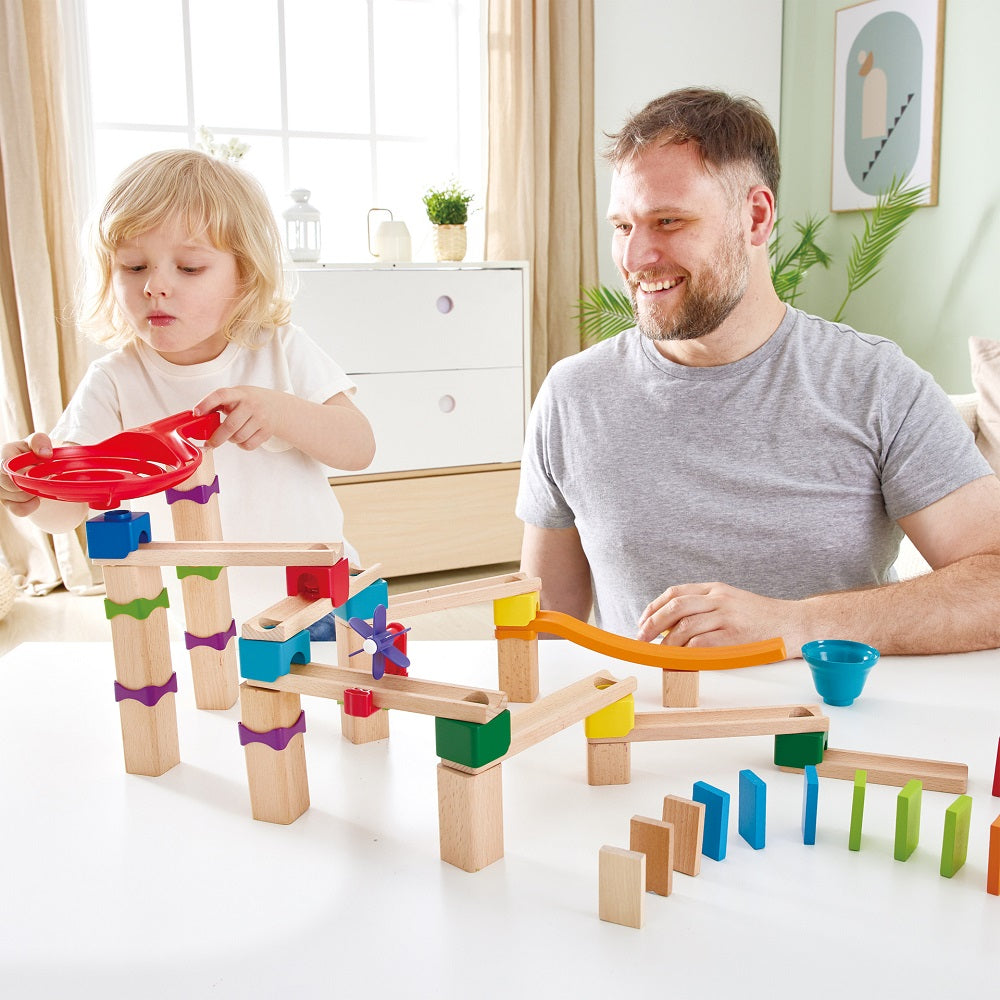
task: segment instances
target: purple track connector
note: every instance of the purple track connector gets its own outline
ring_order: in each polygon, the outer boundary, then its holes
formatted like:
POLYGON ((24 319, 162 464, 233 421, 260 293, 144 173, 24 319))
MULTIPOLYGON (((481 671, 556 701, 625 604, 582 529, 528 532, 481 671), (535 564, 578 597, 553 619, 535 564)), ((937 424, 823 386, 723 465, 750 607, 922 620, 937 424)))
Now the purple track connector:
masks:
POLYGON ((301 711, 296 722, 291 727, 279 727, 263 733, 248 729, 241 721, 238 725, 241 746, 245 746, 251 743, 262 743, 277 751, 284 750, 295 735, 306 732, 306 728, 304 711, 301 711))
POLYGON ((221 652, 236 635, 236 627, 235 620, 231 621, 229 628, 206 637, 199 637, 185 631, 184 636, 186 649, 190 650, 199 646, 209 646, 221 652))
POLYGON ((165 493, 167 505, 183 500, 188 500, 200 504, 204 504, 208 502, 211 496, 220 492, 218 475, 211 484, 193 487, 187 490, 180 490, 172 488, 167 489, 165 493))
POLYGON ((176 693, 178 690, 176 673, 175 671, 164 685, 151 685, 138 689, 128 689, 116 680, 114 684, 116 703, 125 700, 135 700, 148 707, 154 707, 166 693, 176 693))

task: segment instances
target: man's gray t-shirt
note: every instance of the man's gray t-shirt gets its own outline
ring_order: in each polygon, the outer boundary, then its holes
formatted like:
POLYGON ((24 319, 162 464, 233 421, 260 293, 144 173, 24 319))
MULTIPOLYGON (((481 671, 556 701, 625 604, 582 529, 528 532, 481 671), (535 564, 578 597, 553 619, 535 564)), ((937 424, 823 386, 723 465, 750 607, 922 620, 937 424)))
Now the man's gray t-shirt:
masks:
POLYGON ((634 328, 556 364, 547 377, 531 411, 516 511, 521 520, 543 528, 577 527, 591 568, 597 624, 619 634, 634 635, 641 610, 670 585, 719 581, 766 596, 789 598, 887 583, 902 534, 895 522, 992 471, 975 446, 973 437, 940 387, 892 342, 790 309, 770 340, 746 358, 720 367, 687 367, 668 361, 634 328))

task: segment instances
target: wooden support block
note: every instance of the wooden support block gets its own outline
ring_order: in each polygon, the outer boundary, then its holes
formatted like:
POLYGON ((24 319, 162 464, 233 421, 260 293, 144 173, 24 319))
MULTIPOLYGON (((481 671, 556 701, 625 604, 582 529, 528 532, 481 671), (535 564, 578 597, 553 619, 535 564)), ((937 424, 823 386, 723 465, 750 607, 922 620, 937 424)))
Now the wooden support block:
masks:
POLYGON ((599 916, 602 920, 640 929, 644 921, 644 889, 646 878, 646 856, 639 852, 626 850, 606 845, 601 848, 599 854, 599 916))
POLYGON ((964 865, 967 858, 968 841, 971 827, 971 815, 972 799, 967 795, 961 795, 946 809, 945 814, 940 872, 943 877, 951 878, 964 865))
POLYGON ((683 671, 664 669, 662 675, 662 703, 664 707, 674 708, 687 707, 691 708, 699 706, 700 671, 683 671))
MULTIPOLYGON (((275 750, 262 743, 248 743, 244 746, 252 811, 254 819, 281 824, 290 824, 310 807, 303 735, 299 733, 293 736, 283 750, 275 750)), ((245 682, 240 687, 241 714, 243 726, 257 733, 266 733, 278 728, 293 727, 301 714, 300 697, 296 694, 254 687, 245 682)))
POLYGON ((859 851, 861 846, 862 827, 867 781, 867 771, 859 769, 855 773, 848 850, 859 851))
MULTIPOLYGON (((115 614, 110 620, 117 683, 129 691, 139 691, 148 687, 160 687, 168 683, 173 675, 166 608, 156 607, 144 618, 137 618, 127 613, 115 614)), ((152 776, 162 775, 180 761, 176 713, 175 694, 166 693, 150 707, 130 697, 119 701, 125 768, 128 773, 152 776)), ((104 571, 107 599, 115 604, 126 604, 137 599, 152 600, 164 590, 160 567, 131 567, 123 565, 108 565, 104 571)))
POLYGON ((673 855, 673 826, 665 821, 639 816, 632 816, 630 823, 630 851, 643 853, 646 857, 644 890, 663 896, 668 896, 672 893, 673 855))
POLYGON ((587 742, 588 784, 596 786, 630 783, 630 765, 631 743, 627 741, 619 742, 587 742))
POLYGON ((803 844, 808 845, 815 845, 816 839, 819 783, 815 765, 807 765, 804 770, 803 804, 802 815, 802 828, 803 844))
POLYGON ((663 802, 662 819, 674 826, 674 870, 696 877, 700 872, 700 866, 705 820, 705 804, 673 795, 666 795, 663 802))
POLYGON ((341 711, 341 721, 342 735, 354 745, 361 745, 384 740, 389 738, 389 714, 387 710, 378 710, 366 717, 349 715, 342 706, 341 711))
MULTIPOLYGON (((209 643, 192 644, 189 649, 189 655, 196 706, 203 710, 224 710, 232 707, 238 699, 239 678, 237 644, 231 639, 220 649, 209 643)), ((197 575, 186 576, 180 581, 184 608, 185 628, 190 637, 207 637, 220 636, 234 624, 226 569, 222 567, 219 576, 213 581, 197 575)))
POLYGON ((899 861, 907 861, 917 847, 919 836, 922 784, 917 778, 907 782, 897 797, 897 804, 894 846, 894 858, 899 861))
POLYGON ((766 783, 751 770, 743 769, 739 773, 738 833, 757 851, 765 847, 766 831, 766 783))
POLYGON ((537 700, 539 693, 538 644, 537 635, 533 640, 525 641, 521 639, 497 639, 498 671, 498 688, 506 692, 510 701, 516 703, 531 703, 537 700))
POLYGON ((440 854, 443 861, 469 872, 478 871, 504 857, 501 767, 499 764, 474 774, 454 769, 442 763, 437 767, 438 787, 440 854))
POLYGON ((695 802, 704 803, 705 807, 703 836, 701 849, 702 853, 717 861, 724 861, 727 852, 730 797, 729 793, 703 781, 694 782, 692 798, 695 802))
MULTIPOLYGON (((926 790, 960 793, 967 792, 968 776, 967 764, 897 757, 854 751, 826 749, 821 763, 816 764, 817 775, 824 777, 852 780, 857 770, 866 770, 868 783, 903 786, 911 779, 918 778, 926 790)), ((781 766, 781 770, 800 771, 802 767, 790 766, 781 766)))
POLYGON ((989 838, 986 891, 993 895, 1000 895, 1000 816, 990 825, 989 838))

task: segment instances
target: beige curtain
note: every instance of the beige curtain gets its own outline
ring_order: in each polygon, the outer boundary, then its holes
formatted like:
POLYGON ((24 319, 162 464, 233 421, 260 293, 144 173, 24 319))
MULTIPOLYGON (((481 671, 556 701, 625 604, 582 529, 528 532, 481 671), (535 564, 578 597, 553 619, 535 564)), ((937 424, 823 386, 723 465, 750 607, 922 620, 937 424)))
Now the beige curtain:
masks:
POLYGON ((489 87, 489 131, 485 258, 492 260, 526 259, 531 264, 532 298, 532 395, 553 363, 578 351, 581 345, 575 311, 582 285, 598 284, 594 129, 593 0, 490 0, 488 17, 489 87))
MULTIPOLYGON (((0 66, 0 376, 3 382, 2 434, 5 441, 24 437, 36 430, 48 430, 54 425, 81 373, 71 313, 78 261, 67 142, 62 39, 58 0, 0 0, 5 57, 0 66)), ((94 580, 77 533, 50 536, 0 508, 0 543, 4 558, 21 586, 41 594, 61 584, 81 592, 93 589, 94 580)))

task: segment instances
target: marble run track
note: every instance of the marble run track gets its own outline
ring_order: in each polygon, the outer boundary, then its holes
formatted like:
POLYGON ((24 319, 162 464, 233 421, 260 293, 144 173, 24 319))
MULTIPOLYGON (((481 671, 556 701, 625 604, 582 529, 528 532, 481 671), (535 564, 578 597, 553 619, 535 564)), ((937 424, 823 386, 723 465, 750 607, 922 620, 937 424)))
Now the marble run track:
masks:
POLYGON ((541 610, 525 625, 497 627, 496 634, 497 639, 513 638, 532 639, 540 632, 553 634, 596 652, 627 662, 674 671, 695 671, 739 668, 776 662, 786 658, 785 642, 779 637, 752 643, 711 648, 674 647, 649 643, 607 632, 564 613, 541 610))

